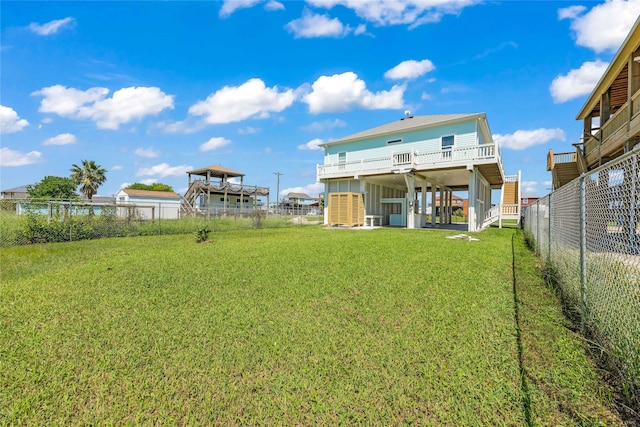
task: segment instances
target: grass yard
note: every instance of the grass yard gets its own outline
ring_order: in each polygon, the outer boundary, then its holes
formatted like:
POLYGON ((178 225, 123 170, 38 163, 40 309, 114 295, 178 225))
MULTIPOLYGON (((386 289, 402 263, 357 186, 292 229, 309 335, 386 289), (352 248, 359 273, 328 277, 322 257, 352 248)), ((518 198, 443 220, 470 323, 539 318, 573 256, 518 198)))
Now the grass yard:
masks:
POLYGON ((444 239, 455 232, 435 230, 378 229, 366 231, 327 229, 311 226, 212 233, 212 243, 196 244, 193 235, 154 236, 0 248, 0 425, 90 424, 271 425, 516 425, 622 425, 613 408, 613 391, 601 383, 598 372, 586 355, 582 341, 570 330, 555 296, 539 278, 536 260, 526 249, 521 233, 512 229, 490 229, 478 234, 479 242, 444 239))

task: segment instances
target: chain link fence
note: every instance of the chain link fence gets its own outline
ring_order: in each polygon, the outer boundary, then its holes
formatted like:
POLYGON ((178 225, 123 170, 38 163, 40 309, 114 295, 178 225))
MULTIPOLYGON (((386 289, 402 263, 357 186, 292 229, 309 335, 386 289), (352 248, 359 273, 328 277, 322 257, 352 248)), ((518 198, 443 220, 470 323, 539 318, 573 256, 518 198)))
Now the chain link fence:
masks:
POLYGON ((0 247, 41 243, 74 241, 100 238, 171 234, 190 234, 205 229, 215 232, 256 228, 267 228, 284 227, 292 225, 291 217, 272 214, 263 209, 215 209, 207 210, 199 209, 195 215, 185 215, 176 203, 90 203, 74 200, 6 199, 0 201, 0 247))
POLYGON ((640 407, 640 153, 636 150, 580 177, 524 209, 523 227, 528 240, 546 264, 546 272, 558 288, 568 310, 580 320, 582 331, 598 345, 622 385, 626 397, 636 408, 640 407))

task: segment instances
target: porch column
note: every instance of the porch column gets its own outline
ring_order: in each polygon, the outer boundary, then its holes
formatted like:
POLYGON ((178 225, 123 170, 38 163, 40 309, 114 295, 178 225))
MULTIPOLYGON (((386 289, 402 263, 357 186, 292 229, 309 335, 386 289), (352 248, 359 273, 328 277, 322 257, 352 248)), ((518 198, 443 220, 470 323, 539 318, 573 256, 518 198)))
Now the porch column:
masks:
POLYGON ((436 187, 433 183, 431 186, 431 223, 432 227, 435 227, 436 221, 435 219, 436 215, 436 187))
POLYGON ((413 229, 415 226, 414 214, 415 210, 414 206, 416 197, 415 196, 415 174, 404 174, 405 182, 407 186, 407 209, 406 218, 407 228, 413 229))
POLYGON ((427 186, 427 182, 426 178, 425 178, 421 188, 421 207, 422 205, 421 213, 422 215, 426 215, 426 196, 427 186))
POLYGON ((477 175, 476 168, 472 166, 468 166, 469 173, 468 208, 468 231, 473 232, 477 231, 477 220, 476 216, 477 204, 477 188, 476 181, 477 175))
POLYGON ((444 213, 444 203, 445 205, 444 194, 445 190, 444 187, 440 187, 440 194, 439 207, 440 213, 439 217, 440 219, 439 224, 441 225, 445 223, 445 221, 443 221, 444 213))
POLYGON ((601 109, 600 114, 600 128, 609 120, 610 116, 610 91, 608 90, 602 94, 600 103, 601 109))
POLYGON ((448 220, 448 224, 452 224, 453 203, 453 193, 451 189, 449 189, 448 206, 449 204, 448 220))

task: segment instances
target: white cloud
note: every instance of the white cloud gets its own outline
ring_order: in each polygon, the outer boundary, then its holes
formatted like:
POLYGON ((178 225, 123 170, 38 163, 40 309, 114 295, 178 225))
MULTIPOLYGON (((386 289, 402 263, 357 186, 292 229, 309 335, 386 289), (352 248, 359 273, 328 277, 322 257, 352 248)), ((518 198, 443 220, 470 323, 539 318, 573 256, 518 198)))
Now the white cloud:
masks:
POLYGON ((289 89, 280 93, 277 86, 268 89, 260 78, 252 78, 240 86, 226 86, 207 97, 205 101, 200 101, 189 108, 189 114, 197 116, 205 116, 205 121, 210 124, 221 124, 239 121, 252 117, 259 118, 268 118, 270 112, 280 112, 291 105, 295 99, 294 91, 289 89))
POLYGON ((234 12, 239 9, 246 8, 250 8, 263 1, 264 0, 224 0, 223 4, 219 12, 219 16, 225 18, 229 16, 234 12))
POLYGON ((319 147, 319 143, 320 144, 324 142, 322 139, 317 138, 310 141, 305 144, 298 145, 297 149, 302 150, 322 150, 322 147, 319 147))
POLYGON ((0 150, 0 166, 7 167, 21 166, 42 162, 42 154, 37 151, 33 151, 26 153, 19 152, 5 147, 1 147, 0 150))
POLYGON ((7 134, 14 133, 20 131, 25 127, 29 125, 28 121, 19 117, 16 111, 9 107, 4 106, 0 104, 0 134, 7 134))
POLYGON ((231 143, 231 141, 223 137, 211 137, 208 141, 204 143, 199 146, 199 151, 201 152, 212 151, 227 145, 231 143))
POLYGON ((43 141, 42 145, 67 145, 76 143, 76 137, 72 134, 68 133, 64 133, 53 137, 49 138, 43 141))
POLYGON ((320 193, 324 193, 324 184, 320 182, 314 182, 316 183, 309 184, 305 186, 293 187, 283 189, 280 193, 280 196, 284 196, 290 193, 302 193, 307 194, 312 197, 317 197, 320 193))
POLYGON ((359 0, 306 0, 310 4, 316 7, 331 8, 337 5, 341 5, 354 10, 359 17, 380 26, 408 24, 411 29, 424 24, 438 22, 445 15, 449 14, 458 15, 466 7, 481 3, 483 0, 371 0, 367 1, 359 0))
POLYGON ((594 88, 608 67, 608 63, 598 60, 594 62, 586 62, 578 69, 571 70, 568 74, 556 77, 552 82, 549 89, 552 97, 555 103, 562 103, 581 96, 589 94, 594 88))
POLYGON ((57 33, 61 29, 65 27, 71 26, 75 23, 75 19, 71 17, 65 17, 67 18, 57 20, 53 20, 43 24, 31 23, 28 28, 37 34, 45 36, 57 33))
POLYGON ((124 169, 123 168, 123 166, 119 165, 116 165, 112 167, 111 166, 110 171, 115 171, 124 169))
POLYGON ((301 130, 309 132, 321 132, 326 130, 330 130, 336 128, 341 128, 346 126, 346 121, 339 119, 332 120, 326 120, 317 122, 313 122, 308 125, 300 127, 301 130))
POLYGON ((558 20, 567 19, 575 19, 585 11, 587 7, 580 5, 571 6, 564 8, 558 9, 558 20))
POLYGON ((145 179, 140 181, 141 184, 150 185, 154 184, 154 183, 158 182, 158 180, 154 178, 148 178, 150 179, 145 179))
POLYGON ((573 6, 558 10, 558 19, 571 19, 571 28, 575 35, 577 45, 592 49, 598 53, 605 51, 616 51, 621 45, 640 14, 640 0, 608 0, 595 6, 589 11, 585 13, 586 8, 582 6, 573 6))
POLYGON ((35 96, 43 96, 40 106, 39 111, 45 113, 52 113, 78 120, 83 119, 89 119, 94 121, 99 129, 118 129, 121 124, 128 123, 135 119, 139 120, 149 115, 155 115, 167 108, 173 109, 173 96, 167 95, 156 87, 130 87, 120 89, 114 92, 111 98, 105 98, 110 90, 100 87, 95 87, 84 91, 59 85, 54 85, 31 93, 35 96))
POLYGON ((423 92, 421 95, 421 100, 431 100, 432 98, 432 96, 426 92, 423 92))
POLYGON ((406 87, 402 85, 393 86, 390 91, 381 91, 373 93, 368 90, 364 81, 358 78, 356 74, 352 72, 319 77, 312 85, 312 91, 303 97, 303 102, 308 103, 310 113, 336 112, 345 111, 358 107, 369 109, 393 109, 402 108, 404 103, 403 96, 406 87))
POLYGON ((275 11, 284 10, 285 8, 284 4, 281 3, 277 1, 271 0, 272 1, 268 1, 264 8, 268 11, 275 11))
POLYGON ((537 181, 522 181, 521 184, 521 189, 522 193, 532 194, 536 195, 538 194, 538 190, 539 184, 537 181))
POLYGON ((246 126, 248 127, 238 129, 238 134, 243 135, 247 135, 254 134, 260 131, 260 128, 255 128, 250 126, 246 126))
POLYGON ((145 149, 141 148, 137 148, 134 153, 136 155, 141 157, 150 158, 157 158, 161 154, 152 147, 150 147, 145 149))
POLYGON ((563 130, 559 128, 550 129, 546 128, 538 128, 540 129, 528 130, 518 130, 511 134, 494 134, 493 137, 494 141, 502 148, 517 150, 522 150, 530 147, 536 145, 544 144, 551 140, 557 139, 562 141, 566 140, 565 134, 563 130))
POLYGON ((145 176, 156 175, 160 177, 160 178, 170 176, 184 176, 186 172, 193 169, 193 167, 188 165, 173 166, 173 167, 166 163, 160 163, 162 164, 155 165, 149 168, 142 168, 137 171, 136 176, 145 176))
POLYGON ((413 79, 423 75, 435 69, 435 67, 431 61, 426 59, 420 61, 412 60, 408 60, 404 61, 387 71, 384 75, 385 78, 393 80, 406 79, 413 79))
POLYGON ((337 18, 330 19, 327 15, 313 14, 308 10, 304 10, 302 17, 289 22, 285 27, 294 34, 295 38, 335 37, 343 37, 354 31, 351 27, 345 25, 337 18))
POLYGON ((157 129, 162 132, 168 134, 179 133, 188 134, 197 132, 203 129, 207 124, 202 121, 197 121, 187 118, 186 120, 173 122, 168 122, 162 121, 158 122, 151 126, 152 129, 157 129))

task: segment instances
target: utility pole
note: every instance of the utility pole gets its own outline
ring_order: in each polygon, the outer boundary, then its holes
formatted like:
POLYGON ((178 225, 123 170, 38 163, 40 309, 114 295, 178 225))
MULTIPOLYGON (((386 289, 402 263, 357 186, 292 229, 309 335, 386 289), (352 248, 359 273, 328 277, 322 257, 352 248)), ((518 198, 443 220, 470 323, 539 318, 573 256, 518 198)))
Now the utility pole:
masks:
POLYGON ((276 204, 276 213, 279 214, 280 214, 279 205, 279 192, 280 176, 283 175, 282 173, 278 172, 274 172, 275 175, 277 175, 277 185, 276 204))

